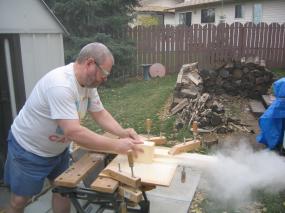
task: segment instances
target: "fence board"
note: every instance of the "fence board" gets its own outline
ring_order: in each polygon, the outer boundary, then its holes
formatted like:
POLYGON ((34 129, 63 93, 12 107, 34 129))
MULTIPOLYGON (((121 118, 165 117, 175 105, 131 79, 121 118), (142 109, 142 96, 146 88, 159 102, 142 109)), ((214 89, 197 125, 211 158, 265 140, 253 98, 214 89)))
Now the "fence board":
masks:
MULTIPOLYGON (((203 26, 196 24, 189 27, 185 26, 155 26, 146 28, 139 26, 121 33, 122 38, 127 37, 136 43, 136 59, 137 69, 135 73, 142 76, 142 70, 140 65, 144 63, 154 63, 158 62, 165 65, 167 72, 178 72, 180 68, 184 63, 188 63, 198 61, 201 68, 206 67, 213 67, 224 62, 227 62, 233 59, 238 60, 242 57, 257 56, 261 59, 264 59, 269 67, 276 66, 280 67, 285 66, 285 24, 281 25, 275 23, 268 25, 264 22, 257 25, 250 23, 242 24, 237 22, 230 25, 226 24, 221 24, 217 25, 209 24, 203 26)), ((129 70, 125 75, 129 75, 129 70)))
POLYGON ((279 67, 285 67, 285 59, 284 61, 285 57, 285 35, 284 37, 285 31, 285 23, 281 25, 281 30, 280 37, 281 41, 280 50, 280 62, 281 66, 279 67))

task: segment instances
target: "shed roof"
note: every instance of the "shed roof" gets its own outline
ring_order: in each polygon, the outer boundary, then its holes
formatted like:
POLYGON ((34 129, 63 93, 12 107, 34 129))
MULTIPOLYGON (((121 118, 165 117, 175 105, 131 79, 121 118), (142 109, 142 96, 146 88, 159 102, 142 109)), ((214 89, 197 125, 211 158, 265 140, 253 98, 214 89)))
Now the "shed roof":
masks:
POLYGON ((65 28, 45 3, 43 0, 0 0, 0 33, 60 33, 64 34, 69 35, 68 31, 65 28))

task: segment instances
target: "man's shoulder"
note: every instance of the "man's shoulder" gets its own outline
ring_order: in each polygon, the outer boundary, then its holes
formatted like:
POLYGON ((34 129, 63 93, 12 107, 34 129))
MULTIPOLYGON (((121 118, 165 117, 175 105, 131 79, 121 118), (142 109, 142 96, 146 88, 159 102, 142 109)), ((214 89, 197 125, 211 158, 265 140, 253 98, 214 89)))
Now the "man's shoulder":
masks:
POLYGON ((73 70, 71 65, 69 63, 68 65, 56 68, 48 73, 47 74, 43 80, 45 83, 47 87, 63 86, 67 87, 72 86, 73 80, 73 70))

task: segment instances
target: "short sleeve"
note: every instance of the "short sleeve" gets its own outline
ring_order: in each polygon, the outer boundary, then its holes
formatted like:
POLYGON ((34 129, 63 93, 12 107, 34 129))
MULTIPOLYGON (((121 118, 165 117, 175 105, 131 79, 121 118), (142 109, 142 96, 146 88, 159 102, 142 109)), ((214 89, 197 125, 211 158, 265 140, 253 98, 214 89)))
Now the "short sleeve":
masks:
POLYGON ((62 86, 58 86, 56 87, 52 87, 47 90, 46 94, 47 100, 50 110, 50 115, 52 119, 79 119, 76 104, 76 98, 75 98, 73 93, 69 88, 62 86))
POLYGON ((96 88, 95 88, 91 90, 91 93, 89 97, 88 111, 93 112, 98 112, 104 109, 104 107, 100 99, 98 92, 96 88))

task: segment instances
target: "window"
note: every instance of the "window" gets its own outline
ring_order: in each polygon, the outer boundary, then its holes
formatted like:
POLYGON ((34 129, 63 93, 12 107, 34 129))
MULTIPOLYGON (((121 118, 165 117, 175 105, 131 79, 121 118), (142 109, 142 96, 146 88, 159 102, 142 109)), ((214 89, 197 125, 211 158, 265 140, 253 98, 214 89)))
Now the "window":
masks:
POLYGON ((215 9, 211 8, 209 9, 202 9, 201 12, 201 23, 214 23, 215 21, 215 9))
POLYGON ((242 5, 235 5, 235 18, 242 18, 243 14, 242 13, 242 5))
POLYGON ((179 13, 179 24, 185 25, 187 26, 191 26, 192 22, 192 12, 187 12, 183 13, 179 13))
POLYGON ((260 23, 262 20, 262 5, 260 4, 254 4, 253 9, 253 22, 256 24, 260 23))

